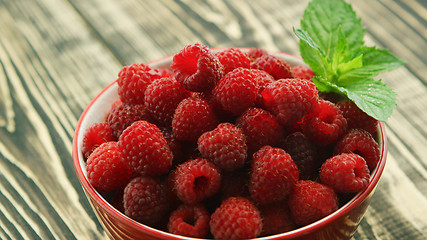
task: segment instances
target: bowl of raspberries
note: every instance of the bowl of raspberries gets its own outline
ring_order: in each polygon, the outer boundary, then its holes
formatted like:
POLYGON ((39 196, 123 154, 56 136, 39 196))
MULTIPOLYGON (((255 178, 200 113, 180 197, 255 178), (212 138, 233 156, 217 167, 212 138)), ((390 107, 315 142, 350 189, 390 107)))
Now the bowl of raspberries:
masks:
POLYGON ((340 95, 320 92, 311 79, 316 75, 299 57, 279 52, 270 52, 257 48, 212 48, 197 43, 186 46, 174 55, 146 64, 132 64, 121 69, 116 80, 100 92, 83 112, 77 126, 73 144, 73 157, 77 175, 92 206, 107 235, 114 239, 350 239, 362 219, 383 171, 386 162, 387 142, 383 123, 367 115, 348 99, 340 95))

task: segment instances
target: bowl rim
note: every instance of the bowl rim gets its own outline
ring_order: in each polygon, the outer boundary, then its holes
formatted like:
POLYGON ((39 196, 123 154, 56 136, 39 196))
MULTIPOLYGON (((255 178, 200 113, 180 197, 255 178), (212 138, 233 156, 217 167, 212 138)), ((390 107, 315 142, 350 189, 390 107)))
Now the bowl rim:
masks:
MULTIPOLYGON (((115 208, 94 188, 90 184, 81 166, 82 156, 79 146, 79 140, 84 131, 82 128, 82 124, 89 110, 100 97, 117 83, 116 79, 99 92, 90 102, 83 111, 77 123, 73 139, 73 145, 72 154, 75 170, 78 178, 88 199, 94 201, 112 216, 123 223, 133 228, 155 237, 163 239, 189 240, 193 239, 195 240, 201 238, 195 238, 187 237, 166 232, 146 225, 138 222, 130 218, 115 208)), ((260 240, 285 239, 290 239, 312 233, 319 230, 326 225, 342 217, 360 204, 367 198, 369 194, 373 193, 377 185, 384 170, 387 158, 388 142, 386 135, 385 124, 379 120, 378 129, 378 139, 381 147, 380 151, 381 155, 380 160, 378 164, 371 175, 369 184, 365 189, 358 193, 342 206, 334 212, 323 218, 317 221, 302 227, 287 232, 263 237, 254 238, 260 240)), ((276 51, 269 51, 269 53, 283 58, 288 58, 301 64, 305 65, 301 57, 288 53, 276 51)), ((169 55, 147 63, 149 65, 164 65, 172 59, 173 55, 169 55)), ((227 46, 222 48, 210 48, 216 51, 227 49, 227 46)), ((244 51, 247 51, 252 48, 240 47, 238 48, 244 51)))

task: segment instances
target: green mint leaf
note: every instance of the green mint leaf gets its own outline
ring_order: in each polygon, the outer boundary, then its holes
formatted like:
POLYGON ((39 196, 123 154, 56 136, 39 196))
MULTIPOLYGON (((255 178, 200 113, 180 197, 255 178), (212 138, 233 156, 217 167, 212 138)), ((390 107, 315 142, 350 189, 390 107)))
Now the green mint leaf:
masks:
POLYGON ((362 66, 353 69, 342 72, 342 74, 338 79, 338 81, 345 82, 350 82, 357 81, 364 78, 371 78, 376 76, 380 73, 390 71, 402 66, 405 63, 390 53, 386 50, 382 49, 378 49, 374 47, 363 47, 360 52, 362 57, 362 66))
POLYGON ((297 29, 293 28, 293 30, 296 36, 301 40, 307 43, 308 45, 319 53, 324 56, 325 55, 323 51, 321 49, 311 38, 307 33, 307 32, 301 29, 297 29))
POLYGON ((308 64, 316 75, 324 77, 326 77, 328 72, 331 67, 328 61, 323 55, 322 53, 317 50, 317 49, 312 47, 309 43, 303 40, 301 41, 300 42, 300 48, 301 56, 306 64, 308 64))
POLYGON ((347 97, 351 100, 362 110, 372 117, 380 121, 385 121, 391 116, 392 112, 396 105, 396 98, 395 94, 392 89, 387 86, 379 80, 375 80, 370 78, 371 79, 363 79, 353 83, 349 84, 345 84, 338 86, 339 90, 346 93, 347 97))
POLYGON ((312 0, 308 5, 301 20, 301 28, 306 31, 313 40, 326 54, 331 60, 334 54, 338 39, 331 37, 341 27, 341 30, 347 42, 348 50, 358 49, 364 44, 363 37, 365 31, 361 24, 361 20, 357 17, 350 4, 347 3, 343 0, 312 0))

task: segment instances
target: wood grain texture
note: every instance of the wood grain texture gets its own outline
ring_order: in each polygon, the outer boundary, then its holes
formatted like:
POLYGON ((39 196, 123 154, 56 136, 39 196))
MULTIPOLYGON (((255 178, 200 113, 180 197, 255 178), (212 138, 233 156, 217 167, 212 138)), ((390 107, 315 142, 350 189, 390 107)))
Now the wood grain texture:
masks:
MULTIPOLYGON (((299 1, 285 0, 232 1, 220 0, 190 1, 100 0, 0 0, 0 239, 107 239, 93 213, 76 177, 72 162, 71 151, 74 129, 80 114, 88 103, 102 88, 115 79, 121 66, 139 62, 147 62, 178 52, 184 45, 199 42, 215 47, 235 46, 254 47, 299 54, 298 42, 292 31, 293 26, 297 27, 308 0, 299 1)), ((385 171, 367 213, 353 239, 427 239, 427 160, 426 156, 427 136, 427 1, 421 0, 350 0, 366 28, 366 44, 386 48, 405 61, 406 65, 392 72, 381 75, 382 79, 397 92, 398 107, 386 124, 389 143, 389 154, 385 171)))

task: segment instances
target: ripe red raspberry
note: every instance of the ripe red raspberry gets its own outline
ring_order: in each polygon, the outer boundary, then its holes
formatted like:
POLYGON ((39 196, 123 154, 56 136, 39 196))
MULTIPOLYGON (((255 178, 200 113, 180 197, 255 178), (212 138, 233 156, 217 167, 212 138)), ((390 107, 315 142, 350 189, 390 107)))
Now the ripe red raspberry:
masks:
POLYGON ((158 178, 146 176, 139 176, 132 179, 127 185, 124 190, 123 200, 124 204, 125 214, 131 218, 144 224, 151 226, 155 226, 165 218, 170 209, 168 192, 164 182, 159 181, 158 178))
POLYGON ((255 82, 257 83, 258 89, 258 93, 257 97, 255 101, 255 106, 257 107, 264 108, 264 106, 262 96, 262 92, 267 86, 275 81, 276 81, 275 78, 266 72, 262 70, 256 69, 251 69, 251 72, 255 74, 255 82))
POLYGON ((215 239, 249 239, 259 236, 262 230, 262 220, 259 211, 253 203, 246 198, 240 197, 230 197, 222 202, 220 206, 215 211, 211 216, 210 225, 211 232, 215 239))
POLYGON ((133 104, 144 104, 144 93, 148 85, 154 80, 162 77, 161 73, 158 69, 153 69, 147 65, 143 64, 131 64, 133 65, 123 67, 119 73, 117 82, 118 84, 118 95, 120 96, 120 100, 124 103, 133 104))
POLYGON ((199 203, 204 200, 211 197, 218 192, 221 183, 221 179, 220 170, 211 162, 205 159, 201 158, 196 158, 198 159, 189 160, 179 165, 176 169, 174 173, 174 189, 179 199, 185 203, 190 204, 194 204, 199 203))
POLYGON ((223 170, 230 171, 240 168, 244 165, 247 157, 247 151, 246 138, 242 133, 241 129, 230 123, 220 123, 214 130, 203 133, 198 140, 198 148, 203 157, 211 161, 223 170))
POLYGON ((338 209, 338 198, 336 194, 332 188, 326 185, 316 182, 309 180, 299 180, 293 189, 289 197, 288 202, 291 214, 293 218, 297 225, 303 226, 314 222, 330 214, 338 209))
POLYGON ((112 141, 101 144, 89 157, 87 161, 87 173, 88 179, 92 186, 101 191, 105 192, 109 192, 119 188, 127 183, 131 177, 132 173, 131 169, 127 165, 123 160, 120 152, 117 147, 117 142, 112 141))
POLYGON ((310 80, 315 76, 315 75, 311 68, 305 65, 299 65, 292 68, 292 73, 295 79, 296 78, 310 80))
POLYGON ((250 154, 255 152, 265 145, 276 146, 283 137, 283 130, 276 117, 269 112, 263 109, 259 108, 250 108, 242 114, 236 121, 237 127, 241 128, 243 132, 247 139, 247 143, 250 154))
POLYGON ((107 117, 107 121, 113 131, 113 134, 116 139, 118 139, 124 130, 128 127, 134 122, 140 120, 144 120, 149 122, 153 122, 153 118, 147 108, 142 104, 122 104, 111 110, 107 117))
POLYGON ((282 144, 284 150, 289 153, 297 166, 299 170, 299 175, 300 179, 313 179, 317 176, 317 172, 321 165, 321 163, 318 158, 316 149, 312 142, 301 132, 294 132, 294 133, 287 135, 282 144))
POLYGON ((227 49, 220 51, 215 54, 224 67, 224 74, 225 74, 239 67, 247 68, 251 68, 250 67, 251 62, 247 53, 241 51, 240 49, 236 48, 227 48, 227 49))
POLYGON ((377 131, 378 121, 364 112, 352 101, 348 100, 343 100, 345 101, 340 101, 337 103, 337 107, 342 111, 343 116, 347 119, 348 127, 350 129, 356 128, 360 128, 370 132, 374 137, 377 131))
POLYGON ((265 146, 253 155, 253 159, 249 182, 249 191, 254 200, 261 204, 267 204, 285 199, 287 197, 294 185, 299 180, 299 173, 296 165, 289 154, 282 149, 269 146, 265 146))
POLYGON ((347 129, 347 122, 338 107, 336 107, 333 103, 326 100, 321 99, 313 112, 304 117, 302 126, 305 134, 307 136, 314 142, 319 145, 324 146, 333 144, 340 139, 347 129))
POLYGON ((360 155, 352 153, 342 153, 342 154, 333 156, 333 157, 328 159, 323 163, 319 174, 320 176, 321 182, 333 188, 337 192, 348 192, 352 193, 357 192, 367 187, 369 182, 370 174, 368 167, 365 160, 360 155))
POLYGON ((209 228, 210 214, 202 204, 192 205, 187 205, 183 204, 170 214, 168 225, 168 231, 174 234, 186 236, 188 237, 203 238, 209 233, 209 228))
POLYGON ((98 146, 99 146, 103 143, 114 140, 113 132, 109 124, 105 122, 101 122, 103 123, 95 123, 85 130, 85 131, 82 142, 82 148, 81 150, 83 154, 85 161, 89 156, 98 146))
POLYGON ((293 78, 293 73, 292 75, 291 67, 283 60, 277 57, 272 55, 267 54, 258 58, 251 64, 251 68, 263 70, 273 76, 276 80, 280 79, 293 78))
POLYGON ((213 108, 211 104, 204 100, 200 98, 190 98, 185 99, 180 102, 175 111, 172 122, 172 128, 175 135, 178 140, 187 141, 196 141, 203 132, 209 131, 215 128, 219 123, 213 108))
POLYGON ((262 93, 265 107, 276 116, 281 124, 286 125, 292 125, 301 120, 303 116, 313 111, 318 101, 318 92, 314 84, 309 81, 298 79, 280 79, 267 86, 262 93))
POLYGON ((210 50, 207 46, 198 43, 185 46, 181 51, 174 55, 171 67, 175 74, 177 80, 186 90, 197 92, 203 92, 212 89, 218 81, 224 75, 223 68, 224 68, 217 58, 210 50))
POLYGON ((159 128, 155 125, 146 121, 141 120, 135 122, 130 126, 124 130, 118 141, 118 146, 123 155, 124 159, 134 172, 142 175, 145 174, 156 176, 167 173, 172 165, 173 155, 164 137, 159 128))
POLYGON ((258 86, 257 82, 255 78, 256 76, 251 69, 241 68, 237 68, 230 72, 225 75, 218 83, 215 87, 212 92, 217 102, 221 105, 224 110, 232 112, 234 115, 238 116, 249 107, 254 106, 256 99, 258 95, 258 86))
POLYGON ((186 90, 173 78, 163 78, 155 80, 148 86, 145 92, 145 105, 159 126, 170 126, 172 122, 172 118, 176 108, 181 101, 186 98, 190 96, 190 92, 186 90))
POLYGON ((252 62, 256 60, 258 58, 264 55, 266 55, 269 53, 265 50, 260 48, 252 48, 248 51, 248 55, 251 61, 252 62))
POLYGON ((370 133, 365 130, 361 129, 350 129, 336 144, 334 150, 334 154, 337 155, 341 153, 356 153, 364 158, 368 166, 370 171, 373 171, 377 165, 380 159, 380 149, 378 144, 375 140, 370 133))
POLYGON ((296 225, 293 220, 289 209, 287 201, 280 201, 271 204, 260 206, 259 208, 263 222, 263 229, 261 235, 264 236, 272 235, 287 232, 292 230, 296 228, 296 225))

